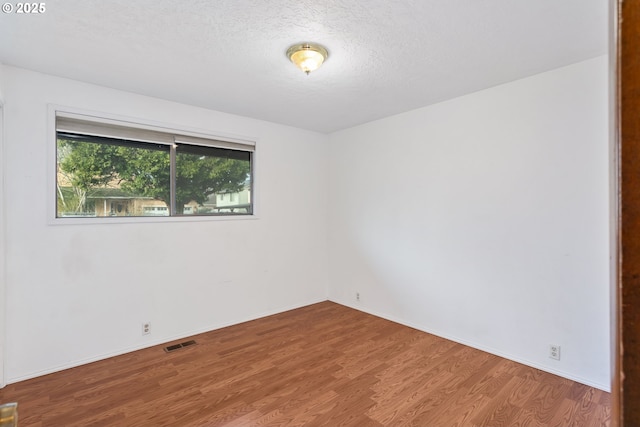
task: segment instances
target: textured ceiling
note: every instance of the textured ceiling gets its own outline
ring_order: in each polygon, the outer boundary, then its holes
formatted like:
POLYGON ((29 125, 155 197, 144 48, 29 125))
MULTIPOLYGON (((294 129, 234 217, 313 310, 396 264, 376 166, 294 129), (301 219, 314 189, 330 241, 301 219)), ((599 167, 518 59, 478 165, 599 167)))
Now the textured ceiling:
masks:
POLYGON ((607 50, 607 0, 144 0, 46 0, 46 13, 39 15, 0 14, 0 62, 11 65, 142 94, 322 132, 330 132, 392 115, 604 54, 607 50), (293 66, 284 55, 289 45, 305 41, 317 41, 329 49, 329 57, 322 68, 307 76, 293 66))

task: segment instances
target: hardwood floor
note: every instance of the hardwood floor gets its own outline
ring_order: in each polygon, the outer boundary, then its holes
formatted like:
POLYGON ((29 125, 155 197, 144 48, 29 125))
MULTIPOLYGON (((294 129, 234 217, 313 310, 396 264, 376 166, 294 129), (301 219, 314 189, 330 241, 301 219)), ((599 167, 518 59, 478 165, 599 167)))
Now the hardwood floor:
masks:
POLYGON ((295 310, 192 337, 198 344, 167 353, 159 346, 7 386, 0 391, 0 402, 19 402, 19 427, 104 426, 421 426, 510 426, 609 426, 610 396, 605 392, 330 302, 324 302, 295 310))

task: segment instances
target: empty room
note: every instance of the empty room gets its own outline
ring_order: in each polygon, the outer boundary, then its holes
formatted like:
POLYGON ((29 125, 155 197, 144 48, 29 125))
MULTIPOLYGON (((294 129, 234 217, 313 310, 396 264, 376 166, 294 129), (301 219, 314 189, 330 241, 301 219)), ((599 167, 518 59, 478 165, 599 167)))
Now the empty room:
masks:
MULTIPOLYGON (((0 404, 17 403, 18 426, 608 426, 612 424, 611 302, 613 239, 610 22, 607 0, 457 0, 283 1, 49 0, 39 3, 5 2, 0 15, 0 154, 2 158, 0 280, 0 404)), ((5 406, 9 418, 17 406, 5 406)))

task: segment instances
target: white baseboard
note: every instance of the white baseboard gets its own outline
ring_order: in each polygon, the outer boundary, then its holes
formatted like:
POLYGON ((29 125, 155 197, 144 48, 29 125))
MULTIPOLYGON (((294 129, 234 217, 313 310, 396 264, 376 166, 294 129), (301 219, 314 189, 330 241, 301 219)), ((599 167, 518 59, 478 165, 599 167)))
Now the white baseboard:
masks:
POLYGON ((70 362, 67 364, 59 365, 45 370, 34 372, 21 376, 8 378, 5 385, 11 384, 53 373, 118 356, 151 347, 186 338, 192 336, 231 326, 269 316, 285 312, 291 310, 326 301, 326 297, 322 299, 309 301, 259 313, 253 316, 235 319, 227 322, 210 325, 205 327, 187 331, 171 336, 148 341, 138 345, 123 348, 112 352, 70 362))
POLYGON ((7 379, 7 384, 14 383, 87 364, 143 349, 207 332, 242 323, 329 300, 329 301, 388 320, 455 342, 519 363, 593 387, 607 392, 611 391, 610 385, 601 384, 563 371, 550 368, 480 344, 438 332, 385 313, 380 313, 362 306, 331 299, 321 299, 293 305, 260 313, 254 316, 238 319, 193 330, 147 342, 139 345, 124 348, 113 352, 75 361, 49 369, 7 379))
POLYGON ((384 313, 380 313, 369 309, 359 304, 346 303, 338 300, 328 299, 333 302, 360 311, 403 325, 458 343, 519 363, 556 375, 611 393, 611 385, 596 382, 559 370, 553 369, 525 359, 476 343, 436 331, 430 330, 421 325, 415 324, 406 320, 384 313))

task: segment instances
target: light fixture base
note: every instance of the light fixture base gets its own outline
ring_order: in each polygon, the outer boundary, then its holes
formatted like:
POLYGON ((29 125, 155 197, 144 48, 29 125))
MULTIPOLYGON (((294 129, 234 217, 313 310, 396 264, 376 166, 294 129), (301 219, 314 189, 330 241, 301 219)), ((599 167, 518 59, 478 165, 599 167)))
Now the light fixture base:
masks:
POLYGON ((312 71, 318 69, 328 57, 328 53, 327 49, 320 45, 312 43, 302 43, 291 46, 287 51, 286 55, 296 66, 308 75, 312 71))

